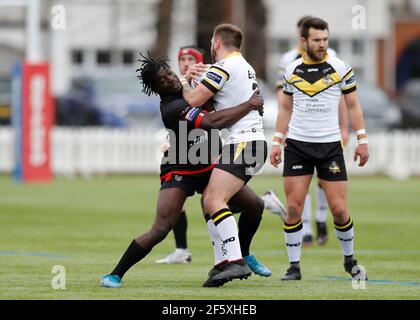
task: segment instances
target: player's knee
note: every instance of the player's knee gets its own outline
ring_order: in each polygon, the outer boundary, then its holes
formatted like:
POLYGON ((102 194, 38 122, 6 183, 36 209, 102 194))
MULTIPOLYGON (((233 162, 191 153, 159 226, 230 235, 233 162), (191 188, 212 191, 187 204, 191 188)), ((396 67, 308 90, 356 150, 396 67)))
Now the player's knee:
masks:
POLYGON ((160 226, 158 226, 153 228, 152 231, 153 236, 152 236, 154 244, 155 246, 158 242, 159 243, 164 240, 170 231, 171 231, 172 227, 167 224, 164 225, 160 226))
POLYGON ((218 210, 222 209, 221 205, 218 203, 218 199, 211 194, 212 193, 206 193, 208 194, 204 194, 202 200, 202 204, 205 212, 210 214, 211 215, 218 211, 218 210))
POLYGON ((300 206, 296 203, 289 203, 287 208, 286 223, 291 224, 297 223, 301 218, 300 206))
POLYGON ((331 207, 332 216, 333 214, 334 218, 338 218, 340 220, 341 220, 340 218, 343 218, 347 216, 347 211, 344 205, 335 205, 331 207))
POLYGON ((256 213, 260 216, 262 216, 262 215, 264 211, 265 205, 263 200, 259 197, 257 197, 255 208, 256 213))

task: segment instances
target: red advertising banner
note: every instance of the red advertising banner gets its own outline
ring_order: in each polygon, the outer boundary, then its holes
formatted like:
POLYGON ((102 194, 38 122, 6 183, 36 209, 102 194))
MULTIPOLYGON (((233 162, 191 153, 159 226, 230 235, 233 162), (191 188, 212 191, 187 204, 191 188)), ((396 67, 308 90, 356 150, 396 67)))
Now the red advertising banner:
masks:
POLYGON ((50 139, 54 116, 53 101, 51 95, 50 87, 49 64, 23 64, 22 77, 22 130, 21 134, 22 162, 22 181, 49 181, 52 179, 51 161, 51 141, 50 139))

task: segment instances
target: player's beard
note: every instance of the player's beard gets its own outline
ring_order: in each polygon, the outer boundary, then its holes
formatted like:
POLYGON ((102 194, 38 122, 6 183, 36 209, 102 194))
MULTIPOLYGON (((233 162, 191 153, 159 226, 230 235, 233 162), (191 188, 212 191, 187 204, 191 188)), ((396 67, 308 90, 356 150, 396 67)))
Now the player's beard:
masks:
POLYGON ((321 57, 317 56, 315 50, 314 50, 308 46, 306 52, 310 59, 317 62, 323 60, 325 57, 327 51, 325 47, 323 50, 323 53, 321 57))

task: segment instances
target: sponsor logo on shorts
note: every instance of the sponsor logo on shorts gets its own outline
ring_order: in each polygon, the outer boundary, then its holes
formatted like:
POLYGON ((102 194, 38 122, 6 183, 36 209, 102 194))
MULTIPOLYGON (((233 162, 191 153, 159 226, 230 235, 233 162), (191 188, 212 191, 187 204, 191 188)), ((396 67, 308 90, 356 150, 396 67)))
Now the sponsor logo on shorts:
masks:
POLYGON ((178 175, 175 175, 174 177, 176 181, 180 182, 181 180, 182 182, 183 177, 178 175))
POLYGON ((329 167, 329 172, 333 173, 334 174, 340 173, 341 172, 340 168, 336 162, 334 160, 329 167))
POLYGON ((303 165, 295 165, 291 167, 293 168, 291 169, 295 170, 299 170, 303 169, 303 165))

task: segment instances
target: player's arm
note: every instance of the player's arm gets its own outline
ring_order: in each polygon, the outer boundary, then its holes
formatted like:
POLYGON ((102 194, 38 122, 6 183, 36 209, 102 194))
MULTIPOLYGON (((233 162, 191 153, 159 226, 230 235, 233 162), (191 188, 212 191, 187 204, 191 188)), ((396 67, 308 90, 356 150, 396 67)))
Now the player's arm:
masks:
POLYGON ((212 112, 216 111, 214 107, 214 103, 213 99, 208 100, 205 104, 205 105, 202 106, 202 109, 208 112, 212 112))
POLYGON ((281 146, 286 138, 286 134, 288 130, 288 126, 291 118, 293 107, 293 96, 287 92, 282 91, 278 90, 277 94, 280 102, 279 107, 276 123, 276 132, 273 138, 272 148, 270 156, 270 161, 273 166, 277 167, 281 162, 281 153, 282 155, 281 146))
POLYGON ((359 166, 364 166, 367 162, 369 158, 368 143, 363 114, 362 110, 356 91, 353 91, 344 95, 344 99, 347 107, 351 125, 353 129, 357 132, 358 145, 355 151, 354 157, 354 161, 358 161, 356 160, 360 157, 359 166))
POLYGON ((224 85, 229 79, 230 75, 227 71, 216 65, 212 65, 209 69, 203 79, 198 85, 195 89, 191 90, 191 86, 185 77, 184 80, 180 79, 183 85, 183 94, 184 98, 190 106, 196 107, 204 105, 207 101, 213 97, 224 85))
POLYGON ((188 81, 185 82, 181 80, 181 81, 183 85, 183 96, 190 106, 195 107, 205 105, 206 102, 212 98, 215 94, 206 87, 200 83, 195 89, 193 89, 188 81))
POLYGON ((206 130, 215 129, 221 129, 229 127, 253 110, 262 110, 264 102, 262 97, 260 96, 259 92, 255 92, 249 100, 237 106, 231 108, 227 108, 219 111, 205 114, 200 122, 199 127, 206 130))
POLYGON ((349 122, 347 108, 343 96, 340 98, 339 107, 339 123, 342 139, 344 145, 347 145, 349 138, 349 122))

